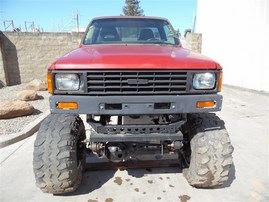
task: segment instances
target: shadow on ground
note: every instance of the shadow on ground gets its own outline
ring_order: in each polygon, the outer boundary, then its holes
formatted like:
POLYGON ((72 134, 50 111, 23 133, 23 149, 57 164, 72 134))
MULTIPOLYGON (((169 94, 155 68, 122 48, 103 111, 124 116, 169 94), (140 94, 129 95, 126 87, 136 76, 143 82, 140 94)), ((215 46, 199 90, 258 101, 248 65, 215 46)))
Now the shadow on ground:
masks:
MULTIPOLYGON (((182 173, 180 165, 170 160, 166 162, 171 164, 165 164, 165 161, 161 162, 157 160, 153 161, 138 161, 132 162, 132 161, 119 164, 119 163, 105 162, 92 164, 93 163, 88 163, 86 167, 87 167, 87 172, 84 174, 81 185, 79 187, 74 193, 65 194, 60 196, 71 196, 88 194, 102 187, 107 182, 113 178, 115 183, 121 183, 123 180, 119 177, 114 177, 117 170, 126 170, 128 173, 128 175, 137 178, 141 178, 145 176, 157 174, 163 174, 182 173)), ((234 180, 236 179, 235 174, 236 172, 234 164, 233 164, 229 173, 229 177, 227 181, 223 185, 213 188, 216 189, 221 189, 225 188, 230 187, 234 180)))

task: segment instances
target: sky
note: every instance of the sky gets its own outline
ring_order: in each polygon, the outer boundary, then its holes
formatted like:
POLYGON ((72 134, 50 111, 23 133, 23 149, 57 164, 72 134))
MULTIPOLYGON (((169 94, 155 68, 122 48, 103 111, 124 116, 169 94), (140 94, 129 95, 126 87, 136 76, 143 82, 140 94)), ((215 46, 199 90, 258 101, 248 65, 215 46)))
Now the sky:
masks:
MULTIPOLYGON (((110 16, 122 14, 122 8, 125 4, 125 0, 0 0, 0 30, 4 32, 4 21, 10 24, 9 20, 13 20, 14 26, 20 28, 24 31, 25 29, 25 20, 29 31, 32 22, 42 30, 48 32, 69 31, 75 28, 75 22, 74 17, 77 12, 79 15, 79 27, 86 27, 92 18, 100 16, 110 16)), ((146 16, 155 16, 167 18, 171 23, 175 29, 179 29, 182 35, 186 29, 192 28, 193 19, 196 9, 197 0, 140 0, 140 7, 143 9, 146 16)))

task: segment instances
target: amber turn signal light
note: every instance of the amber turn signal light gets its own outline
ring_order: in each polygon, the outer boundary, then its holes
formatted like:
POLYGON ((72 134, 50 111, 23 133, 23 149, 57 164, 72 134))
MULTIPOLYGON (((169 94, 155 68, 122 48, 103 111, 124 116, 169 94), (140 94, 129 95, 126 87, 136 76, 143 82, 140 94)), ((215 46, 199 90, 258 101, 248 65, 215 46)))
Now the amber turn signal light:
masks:
POLYGON ((67 109, 74 110, 78 109, 78 103, 74 102, 58 102, 57 104, 57 108, 62 109, 67 109))
POLYGON ((215 106, 215 101, 198 101, 196 104, 196 108, 200 108, 198 109, 205 108, 214 108, 215 106))
POLYGON ((48 92, 52 94, 53 93, 52 80, 52 73, 50 72, 48 72, 47 77, 48 91, 48 92))
POLYGON ((223 72, 221 71, 219 76, 218 89, 217 88, 218 92, 221 92, 222 86, 223 76, 223 72))

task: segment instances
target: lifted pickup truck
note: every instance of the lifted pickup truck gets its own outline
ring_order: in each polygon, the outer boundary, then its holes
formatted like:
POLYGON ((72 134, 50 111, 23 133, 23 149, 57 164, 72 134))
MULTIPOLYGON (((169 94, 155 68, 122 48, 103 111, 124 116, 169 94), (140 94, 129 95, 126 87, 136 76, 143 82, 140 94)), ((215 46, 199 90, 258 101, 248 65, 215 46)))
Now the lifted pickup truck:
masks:
POLYGON ((77 189, 81 182, 83 171, 85 167, 86 151, 89 150, 101 158, 106 158, 114 162, 120 162, 132 159, 141 159, 148 152, 161 156, 165 154, 176 154, 182 167, 184 176, 191 185, 200 188, 214 187, 222 184, 227 181, 232 161, 233 148, 223 122, 213 112, 220 111, 222 106, 222 96, 217 93, 221 91, 222 83, 222 67, 214 61, 206 57, 183 48, 171 25, 166 19, 153 17, 139 17, 119 16, 95 18, 91 21, 83 37, 80 47, 58 59, 48 68, 48 90, 51 94, 50 101, 51 114, 45 119, 40 128, 35 142, 33 166, 37 186, 44 192, 56 194, 71 192, 77 189), (86 132, 84 124, 89 124, 92 129, 86 132), (81 113, 87 115, 84 122, 80 117, 81 113))

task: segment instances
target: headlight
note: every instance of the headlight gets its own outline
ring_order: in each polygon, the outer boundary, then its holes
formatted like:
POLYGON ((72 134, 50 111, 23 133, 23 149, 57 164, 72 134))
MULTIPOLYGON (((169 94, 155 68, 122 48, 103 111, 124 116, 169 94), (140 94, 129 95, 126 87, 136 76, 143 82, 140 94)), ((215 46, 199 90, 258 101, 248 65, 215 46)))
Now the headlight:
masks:
POLYGON ((207 89, 213 89, 215 86, 215 74, 213 73, 196 73, 198 74, 194 74, 193 81, 193 86, 194 88, 199 90, 200 89, 207 90, 205 89, 209 90, 207 89))
POLYGON ((56 89, 59 90, 67 91, 70 90, 70 91, 79 90, 80 84, 79 76, 76 74, 62 74, 60 73, 55 75, 55 81, 56 89))

